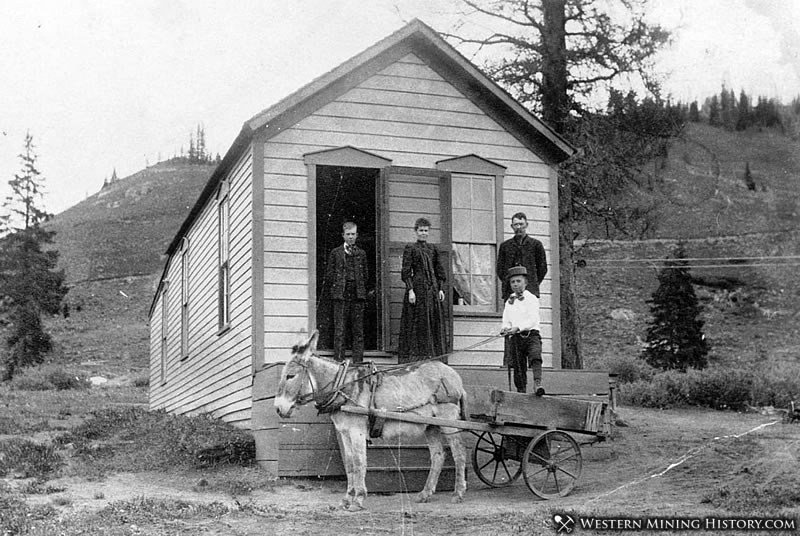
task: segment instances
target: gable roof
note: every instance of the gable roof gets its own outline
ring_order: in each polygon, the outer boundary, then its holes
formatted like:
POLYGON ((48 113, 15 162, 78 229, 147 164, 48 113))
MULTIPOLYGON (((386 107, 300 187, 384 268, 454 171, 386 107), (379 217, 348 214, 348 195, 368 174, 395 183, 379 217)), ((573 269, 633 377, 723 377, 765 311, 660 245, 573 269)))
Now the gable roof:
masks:
POLYGON ((214 192, 219 183, 257 135, 261 142, 287 128, 389 64, 412 52, 416 54, 525 145, 550 164, 561 162, 576 152, 575 148, 525 108, 448 43, 434 30, 419 20, 415 19, 402 28, 246 121, 237 137, 208 181, 197 201, 166 251, 169 256, 179 247, 182 238, 214 192))

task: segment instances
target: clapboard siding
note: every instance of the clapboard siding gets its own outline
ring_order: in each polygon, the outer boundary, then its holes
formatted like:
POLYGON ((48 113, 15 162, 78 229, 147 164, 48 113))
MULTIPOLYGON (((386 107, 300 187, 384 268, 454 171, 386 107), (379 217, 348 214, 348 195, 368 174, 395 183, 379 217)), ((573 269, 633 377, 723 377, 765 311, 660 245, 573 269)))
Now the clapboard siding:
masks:
MULTIPOLYGON (((542 241, 552 265, 550 230, 551 206, 551 183, 549 166, 417 56, 409 54, 268 139, 264 144, 265 252, 264 282, 265 348, 280 350, 282 345, 296 343, 309 324, 302 314, 309 310, 308 285, 314 285, 308 265, 315 262, 308 234, 308 171, 302 155, 349 145, 390 160, 392 165, 432 169, 441 160, 475 153, 506 168, 502 183, 502 229, 498 229, 498 237, 511 237, 508 223, 512 214, 521 210, 529 216, 531 235, 542 241)), ((388 227, 390 280, 385 287, 391 294, 391 340, 396 344, 403 290, 399 275, 403 244, 413 240, 412 223, 422 214, 433 222, 429 241, 439 243, 442 231, 438 179, 429 177, 422 181, 416 179, 392 180, 388 183, 389 210, 388 227)), ((497 333, 501 321, 496 313, 486 318, 454 315, 454 347, 467 346, 497 333)), ((542 285, 542 326, 545 364, 552 364, 552 298, 549 274, 542 285)), ((502 342, 496 342, 474 353, 453 357, 450 361, 496 365, 502 363, 502 342)), ((280 356, 279 352, 269 352, 266 361, 280 356)))
MULTIPOLYGON (((151 381, 150 407, 180 414, 208 413, 243 426, 249 426, 250 412, 250 384, 252 380, 252 231, 253 227, 252 204, 252 153, 246 150, 227 175, 230 213, 230 247, 229 251, 231 303, 229 329, 219 334, 218 315, 218 208, 216 196, 211 197, 186 233, 190 250, 188 358, 180 359, 180 252, 175 253, 169 262, 165 279, 170 282, 168 297, 169 353, 167 382, 151 381)), ((150 332, 154 340, 161 335, 155 324, 150 332)), ((157 376, 159 366, 152 366, 151 375, 157 376)), ((153 349, 153 362, 157 363, 157 349, 153 349)), ((154 309, 153 320, 160 316, 159 310, 154 309)))

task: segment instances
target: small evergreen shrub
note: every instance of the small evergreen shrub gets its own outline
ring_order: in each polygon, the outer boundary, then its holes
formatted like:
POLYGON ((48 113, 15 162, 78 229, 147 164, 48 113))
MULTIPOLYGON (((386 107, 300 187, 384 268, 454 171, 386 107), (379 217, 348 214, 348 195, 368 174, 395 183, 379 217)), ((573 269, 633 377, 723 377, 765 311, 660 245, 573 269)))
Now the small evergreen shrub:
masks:
POLYGON ((693 286, 684 246, 680 244, 674 253, 674 260, 668 260, 658 274, 659 286, 648 301, 652 317, 647 330, 647 346, 641 355, 651 366, 665 370, 674 369, 684 371, 690 368, 703 369, 707 364, 707 356, 709 349, 702 330, 704 322, 700 318, 701 308, 693 286))

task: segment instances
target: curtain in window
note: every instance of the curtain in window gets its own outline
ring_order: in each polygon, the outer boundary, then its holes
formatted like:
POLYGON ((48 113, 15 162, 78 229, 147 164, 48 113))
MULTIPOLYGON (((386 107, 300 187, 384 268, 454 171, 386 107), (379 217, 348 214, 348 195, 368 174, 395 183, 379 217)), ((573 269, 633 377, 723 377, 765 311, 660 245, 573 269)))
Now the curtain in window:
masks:
POLYGON ((494 307, 495 301, 494 266, 494 247, 489 245, 453 243, 452 263, 454 278, 454 287, 459 296, 463 299, 463 305, 490 307, 494 307))

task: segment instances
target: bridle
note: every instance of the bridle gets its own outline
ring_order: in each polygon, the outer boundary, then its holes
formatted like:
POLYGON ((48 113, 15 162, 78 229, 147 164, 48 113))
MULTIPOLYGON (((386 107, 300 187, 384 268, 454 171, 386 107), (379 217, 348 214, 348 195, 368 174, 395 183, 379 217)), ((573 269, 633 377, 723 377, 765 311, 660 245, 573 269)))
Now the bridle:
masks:
POLYGON ((301 389, 307 380, 311 392, 299 396, 296 401, 296 405, 304 405, 314 400, 316 409, 321 413, 330 413, 338 409, 347 402, 348 396, 342 392, 343 388, 357 381, 345 383, 345 379, 350 365, 350 360, 346 360, 338 364, 338 369, 336 374, 331 382, 319 388, 315 385, 314 378, 310 373, 308 364, 301 361, 296 362, 302 369, 302 373, 305 377, 301 385, 301 389))

